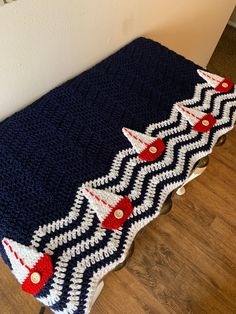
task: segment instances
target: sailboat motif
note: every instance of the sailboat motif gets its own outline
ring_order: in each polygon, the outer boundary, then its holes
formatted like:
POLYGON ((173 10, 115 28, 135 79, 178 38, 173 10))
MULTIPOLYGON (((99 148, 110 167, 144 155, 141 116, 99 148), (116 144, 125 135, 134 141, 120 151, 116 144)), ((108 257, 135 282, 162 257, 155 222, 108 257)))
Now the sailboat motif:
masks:
POLYGON ((115 230, 121 227, 132 213, 133 211, 133 207, 131 202, 129 198, 125 197, 109 192, 97 189, 85 187, 83 190, 84 195, 88 200, 93 210, 96 212, 97 216, 101 223, 101 226, 107 229, 115 230))
POLYGON ((123 128, 122 130, 124 134, 130 142, 131 143, 133 147, 139 155, 138 156, 141 160, 148 161, 154 161, 163 154, 163 153, 165 149, 165 144, 162 139, 154 137, 126 128, 123 128))
POLYGON ((233 88, 234 84, 234 83, 229 80, 229 79, 221 77, 215 74, 210 73, 199 69, 197 71, 199 75, 215 89, 215 91, 220 92, 227 92, 231 90, 233 88))
POLYGON ((193 130, 200 132, 207 132, 215 125, 216 121, 216 119, 211 114, 207 114, 195 109, 185 107, 185 106, 178 104, 177 103, 176 107, 179 112, 186 118, 193 127, 193 130))
POLYGON ((53 268, 51 258, 49 255, 38 252, 37 250, 18 243, 17 242, 7 238, 4 238, 2 241, 3 246, 11 264, 12 270, 13 273, 21 285, 22 290, 29 293, 34 295, 40 291, 46 283, 53 273, 53 268))

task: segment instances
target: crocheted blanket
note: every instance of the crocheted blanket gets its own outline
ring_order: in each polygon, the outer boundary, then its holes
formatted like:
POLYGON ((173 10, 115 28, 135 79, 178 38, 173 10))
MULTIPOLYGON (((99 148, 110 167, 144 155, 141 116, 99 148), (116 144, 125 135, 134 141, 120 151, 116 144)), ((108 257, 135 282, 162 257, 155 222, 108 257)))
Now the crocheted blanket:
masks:
POLYGON ((157 216, 168 195, 185 181, 197 161, 211 152, 218 138, 233 128, 236 116, 236 88, 230 80, 207 72, 198 66, 157 43, 144 38, 138 38, 105 60, 42 97, 31 105, 0 123, 0 249, 3 257, 20 283, 23 290, 32 294, 56 313, 89 313, 95 290, 102 278, 124 260, 137 232, 157 216))

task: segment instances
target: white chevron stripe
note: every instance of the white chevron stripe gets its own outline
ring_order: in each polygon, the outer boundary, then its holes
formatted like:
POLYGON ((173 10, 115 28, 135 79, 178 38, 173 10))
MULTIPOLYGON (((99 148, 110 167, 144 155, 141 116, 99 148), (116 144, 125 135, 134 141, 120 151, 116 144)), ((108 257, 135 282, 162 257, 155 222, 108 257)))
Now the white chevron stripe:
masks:
POLYGON ((82 193, 82 189, 81 188, 77 191, 74 203, 69 213, 66 217, 48 224, 46 225, 40 226, 38 230, 34 232, 34 234, 31 241, 31 246, 35 247, 39 247, 39 244, 42 238, 48 234, 52 233, 59 229, 64 227, 71 223, 79 217, 79 212, 81 205, 83 202, 84 197, 82 193))
POLYGON ((77 228, 73 229, 61 234, 60 235, 50 239, 50 242, 46 244, 46 249, 45 247, 44 252, 50 254, 48 255, 52 255, 54 250, 60 246, 61 246, 73 240, 82 235, 82 233, 85 233, 92 224, 94 217, 94 213, 91 211, 87 210, 87 211, 81 223, 77 228))
MULTIPOLYGON (((52 288, 47 296, 47 297, 38 298, 41 302, 48 306, 52 306, 54 304, 59 301, 59 298, 62 293, 62 289, 64 282, 65 273, 67 270, 68 264, 72 258, 88 249, 98 243, 99 240, 102 240, 106 233, 105 229, 101 228, 102 227, 97 227, 95 231, 95 236, 93 236, 76 244, 76 245, 63 251, 62 255, 59 257, 55 268, 52 286, 52 288)), ((80 262, 82 263, 84 259, 80 262)))
MULTIPOLYGON (((49 296, 42 298, 38 298, 38 300, 48 306, 51 306, 56 303, 59 299, 62 292, 62 286, 64 282, 63 277, 67 269, 68 264, 71 259, 77 255, 81 253, 81 251, 85 250, 86 246, 89 242, 93 242, 93 247, 98 241, 102 239, 105 234, 105 230, 100 227, 96 230, 95 234, 99 233, 99 237, 95 239, 95 237, 92 238, 82 242, 63 252, 63 254, 60 258, 60 260, 57 264, 58 269, 56 277, 54 280, 53 287, 50 291, 49 296)), ((79 271, 84 270, 88 267, 100 260, 104 259, 107 255, 107 250, 112 255, 119 245, 119 239, 121 234, 121 230, 116 230, 112 235, 106 246, 92 254, 87 256, 79 261, 76 266, 72 275, 70 287, 71 294, 78 289, 82 281, 83 275, 83 271, 81 275, 79 271)), ((67 298, 70 299, 70 297, 67 298)))
MULTIPOLYGON (((67 308, 62 310, 63 311, 55 311, 55 313, 59 314, 66 313, 70 313, 70 311, 75 311, 78 305, 81 289, 80 291, 84 270, 88 267, 89 267, 94 263, 96 263, 96 260, 99 255, 99 260, 101 260, 107 257, 109 257, 110 253, 112 255, 117 249, 119 245, 119 240, 121 232, 117 229, 112 235, 111 239, 108 242, 107 246, 103 248, 100 248, 97 252, 87 256, 79 262, 78 262, 76 268, 75 266, 71 280, 71 281, 68 300, 70 301, 67 304, 67 308), (109 255, 108 253, 107 255, 107 247, 109 247, 109 255)), ((125 260, 125 255, 124 258, 125 260)))
MULTIPOLYGON (((201 100, 202 98, 202 94, 204 91, 204 89, 209 88, 206 92, 207 93, 211 96, 216 94, 215 90, 210 89, 208 84, 204 83, 205 84, 198 84, 196 85, 193 97, 190 99, 184 100, 180 102, 186 106, 189 106, 197 104, 196 103, 201 101, 201 102, 202 103, 196 108, 203 108, 206 96, 204 97, 202 102, 201 100)), ((152 134, 154 130, 159 129, 165 127, 167 127, 173 123, 177 121, 178 113, 176 110, 172 110, 170 114, 170 115, 169 119, 155 123, 150 124, 147 128, 145 133, 150 135, 152 134)))
MULTIPOLYGON (((194 109, 202 110, 202 111, 210 109, 212 106, 214 109, 215 102, 219 99, 223 101, 223 100, 235 98, 236 92, 235 92, 231 94, 220 94, 211 89, 208 89, 205 93, 204 99, 202 101, 201 100, 201 93, 196 93, 196 97, 194 96, 191 100, 181 101, 180 103, 186 106, 194 105, 194 109), (212 96, 216 96, 215 100, 212 102, 211 100, 212 96), (196 105, 197 101, 198 102, 201 101, 199 105, 196 105)), ((160 123, 154 123, 147 127, 147 128, 145 133, 148 134, 152 135, 152 133, 160 128, 160 123)), ((177 121, 178 114, 177 110, 172 110, 171 115, 172 119, 173 117, 173 122, 172 123, 177 121), (172 115, 173 112, 173 116, 172 115)), ((166 130, 159 132, 159 136, 163 138, 165 136, 161 133, 164 132, 164 134, 166 130)), ((167 129, 168 133, 168 135, 173 134, 172 129, 167 129)), ((173 106, 177 104, 177 102, 173 105, 173 106)), ((206 85, 208 84, 203 84, 206 85)))

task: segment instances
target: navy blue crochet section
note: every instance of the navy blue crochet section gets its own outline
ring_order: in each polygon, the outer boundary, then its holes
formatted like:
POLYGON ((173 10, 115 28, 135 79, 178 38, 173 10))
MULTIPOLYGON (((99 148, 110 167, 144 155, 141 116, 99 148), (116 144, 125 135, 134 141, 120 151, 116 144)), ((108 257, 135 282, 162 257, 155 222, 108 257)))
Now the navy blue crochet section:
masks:
POLYGON ((120 130, 125 126, 143 132, 149 123, 160 121, 168 117, 172 104, 177 100, 191 97, 196 83, 201 80, 195 72, 197 68, 192 62, 186 60, 159 44, 143 38, 139 38, 99 64, 59 87, 53 90, 30 106, 7 119, 0 124, 0 182, 1 186, 0 199, 0 216, 1 222, 0 237, 7 236, 23 243, 29 243, 33 231, 40 225, 61 218, 71 206, 78 186, 83 182, 100 176, 107 172, 116 153, 127 146, 127 141, 120 130))
MULTIPOLYGON (((197 73, 198 66, 157 43, 147 39, 139 38, 87 71, 52 91, 31 105, 0 123, 0 239, 6 237, 23 244, 29 246, 35 231, 40 227, 67 216, 74 203, 76 193, 83 183, 105 176, 110 170, 113 161, 118 152, 131 147, 121 130, 125 127, 144 133, 148 125, 169 119, 174 103, 193 98, 197 84, 204 84, 203 80, 197 73)), ((192 134, 190 124, 177 134, 171 132, 164 137, 166 145, 181 134, 182 138, 174 143, 172 161, 165 165, 166 153, 157 160, 164 165, 146 173, 143 179, 141 195, 132 201, 135 208, 143 206, 150 183, 154 176, 160 176, 168 171, 172 174, 158 181, 152 207, 127 220, 123 226, 118 245, 114 251, 87 267, 83 274, 79 298, 79 304, 74 313, 85 313, 91 280, 96 272, 119 259, 122 255, 127 242, 129 232, 136 223, 154 216, 160 203, 161 195, 166 186, 174 181, 181 182, 188 176, 192 156, 198 153, 200 146, 202 152, 208 152, 214 141, 214 137, 220 130, 231 128, 236 107, 229 107, 226 115, 224 106, 229 101, 222 99, 220 108, 215 114, 216 119, 223 122, 214 126, 207 138, 200 133, 192 134), (184 153, 184 161, 181 159, 182 170, 174 174, 173 170, 180 160, 180 152, 183 147, 193 143, 197 144, 184 153)), ((100 223, 96 215, 88 218, 88 204, 86 199, 81 205, 79 218, 65 225, 62 229, 54 230, 52 235, 46 233, 39 241, 37 249, 41 252, 49 248, 53 251, 52 258, 53 264, 57 266, 64 251, 95 236, 100 223), (77 232, 75 237, 66 238, 65 242, 57 240, 55 249, 50 241, 53 241, 63 233, 82 227, 84 221, 88 223, 85 232, 77 232)), ((80 261, 106 247, 114 235, 114 231, 104 230, 104 234, 99 240, 68 260, 60 290, 58 294, 59 299, 50 299, 50 306, 54 311, 65 310, 72 293, 70 287, 75 268, 80 261)), ((97 188, 107 189, 120 184, 122 175, 127 172, 127 165, 136 154, 130 153, 120 162, 119 175, 111 181, 106 181, 97 188)), ((133 169, 129 182, 121 190, 121 196, 131 195, 137 179, 145 166, 138 163, 133 169)), ((206 94, 213 89, 208 86, 201 88, 199 99, 195 99, 194 106, 202 105, 206 100, 206 94)), ((53 289, 53 276, 37 296, 39 298, 47 297, 53 289)), ((204 112, 209 113, 215 110, 215 105, 222 95, 212 93, 210 103, 204 112)), ((170 122, 168 129, 179 128, 182 114, 178 113, 177 118, 170 122)), ((152 136, 156 136, 167 128, 163 125, 152 131, 152 136)), ((231 99, 236 100, 235 89, 228 93, 233 95, 231 99)), ((10 265, 1 246, 5 261, 10 265)))

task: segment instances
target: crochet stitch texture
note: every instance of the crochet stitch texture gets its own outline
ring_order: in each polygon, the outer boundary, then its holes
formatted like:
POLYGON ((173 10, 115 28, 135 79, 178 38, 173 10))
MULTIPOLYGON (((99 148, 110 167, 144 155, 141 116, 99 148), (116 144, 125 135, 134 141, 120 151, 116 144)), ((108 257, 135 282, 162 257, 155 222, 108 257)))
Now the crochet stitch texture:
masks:
MULTIPOLYGON (((92 68, 53 90, 31 105, 0 123, 0 240, 6 238, 12 240, 17 250, 17 243, 37 252, 50 255, 54 271, 36 297, 56 313, 88 313, 95 289, 102 278, 124 260, 136 234, 142 228, 157 216, 165 200, 171 192, 184 182, 197 161, 211 152, 218 138, 233 128, 236 116, 236 89, 234 85, 227 93, 222 89, 218 92, 211 84, 198 74, 199 67, 160 44, 144 38, 138 38, 114 54, 92 68), (166 144, 156 160, 142 160, 137 156, 142 149, 143 143, 132 146, 123 133, 124 128, 160 139, 166 144), (116 205, 118 201, 128 198, 132 204, 121 226, 112 230, 103 227, 100 222, 116 205), (192 109, 205 113, 201 117, 211 115, 215 120, 203 133, 193 129, 193 118, 186 118, 186 112, 192 109), (96 204, 95 200, 89 198, 98 194, 103 203, 96 204), (178 105, 184 106, 184 116, 178 109, 178 105)), ((5 262, 14 269, 2 243, 0 249, 5 262)), ((19 257, 13 272, 17 278, 21 274, 19 257)), ((25 258, 30 260, 30 254, 24 249, 25 258)), ((149 151, 156 151, 157 147, 149 151)))

